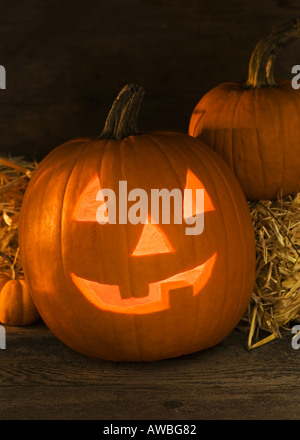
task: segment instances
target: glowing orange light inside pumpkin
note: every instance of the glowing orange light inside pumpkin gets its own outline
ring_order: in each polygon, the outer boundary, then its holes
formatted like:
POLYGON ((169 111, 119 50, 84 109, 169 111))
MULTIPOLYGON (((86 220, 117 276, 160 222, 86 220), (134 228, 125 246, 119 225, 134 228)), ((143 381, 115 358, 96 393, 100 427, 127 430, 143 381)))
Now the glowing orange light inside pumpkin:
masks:
POLYGON ((191 211, 193 217, 204 212, 215 211, 215 208, 209 195, 205 189, 204 185, 196 175, 189 169, 187 171, 185 189, 192 189, 192 199, 185 198, 184 203, 184 216, 183 214, 184 219, 188 218, 191 211), (197 200, 196 195, 196 189, 204 189, 204 211, 196 203, 197 200), (192 203, 192 206, 189 205, 192 203))
POLYGON ((96 200, 97 194, 101 189, 99 179, 97 174, 89 183, 83 191, 80 196, 76 204, 73 214, 73 219, 79 221, 91 221, 96 222, 96 216, 97 210, 102 203, 96 200))
MULTIPOLYGON (((192 189, 192 198, 185 197, 183 201, 183 218, 186 219, 191 216, 195 216, 207 212, 215 210, 215 208, 210 197, 205 189, 203 184, 197 176, 188 168, 186 176, 186 182, 185 189, 192 189), (197 205, 196 189, 204 189, 204 207, 197 205)), ((101 188, 98 175, 95 175, 84 189, 77 202, 73 214, 73 219, 79 221, 97 221, 96 215, 98 209, 104 202, 99 200, 97 196, 101 190, 101 188)))
MULTIPOLYGON (((182 300, 188 295, 192 297, 198 295, 211 276, 217 257, 216 253, 203 264, 192 269, 153 283, 149 283, 148 295, 143 297, 121 298, 119 286, 99 283, 79 277, 71 273, 72 280, 85 297, 89 301, 101 309, 122 313, 133 313, 138 314, 151 313, 167 309, 182 300)), ((144 226, 139 240, 131 256, 137 257, 175 252, 173 247, 162 230, 149 216, 144 226)), ((193 189, 192 197, 184 198, 183 203, 183 218, 193 217, 215 209, 210 197, 201 182, 189 168, 187 172, 185 189, 193 189), (204 201, 201 205, 197 204, 197 189, 204 191, 204 201)), ((97 221, 96 214, 101 202, 97 196, 101 188, 97 174, 84 189, 75 207, 73 214, 73 219, 79 221, 97 221)))
POLYGON ((172 296, 183 287, 190 287, 190 296, 196 296, 200 292, 207 283, 211 276, 217 256, 217 252, 211 257, 205 263, 191 270, 180 273, 164 280, 149 284, 149 291, 148 296, 139 298, 134 297, 122 299, 118 286, 103 284, 81 278, 72 273, 71 276, 73 281, 77 287, 91 303, 103 310, 108 310, 123 313, 134 313, 138 314, 151 313, 167 309, 172 305, 172 296))
POLYGON ((158 225, 152 224, 150 216, 145 224, 140 238, 138 243, 135 249, 132 254, 132 256, 138 256, 153 255, 161 253, 166 253, 175 252, 175 251, 167 238, 158 225))

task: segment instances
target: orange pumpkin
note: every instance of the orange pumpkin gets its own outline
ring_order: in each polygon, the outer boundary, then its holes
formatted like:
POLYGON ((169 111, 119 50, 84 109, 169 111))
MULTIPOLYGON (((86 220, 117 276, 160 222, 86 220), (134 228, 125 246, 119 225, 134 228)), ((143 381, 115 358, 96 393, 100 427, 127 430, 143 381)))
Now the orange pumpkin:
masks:
POLYGON ((249 66, 248 80, 231 82, 218 85, 206 94, 195 107, 190 120, 189 129, 189 134, 200 139, 221 155, 230 166, 236 175, 248 199, 253 200, 275 199, 278 194, 282 196, 295 193, 300 190, 300 126, 299 122, 300 106, 300 95, 299 90, 292 89, 291 80, 274 80, 273 72, 276 55, 283 48, 287 42, 291 41, 300 34, 300 27, 299 20, 294 20, 286 25, 280 26, 259 42, 253 51, 249 66))
POLYGON ((12 279, 10 275, 5 273, 0 273, 0 322, 3 324, 18 326, 23 326, 31 324, 37 321, 40 317, 40 316, 36 308, 28 291, 27 285, 23 276, 19 275, 18 279, 12 279))
POLYGON ((221 341, 238 323, 249 303, 254 281, 255 255, 254 233, 246 199, 233 173, 221 158, 199 141, 185 134, 170 132, 139 133, 136 127, 137 115, 144 92, 142 88, 133 85, 124 87, 116 100, 109 115, 102 135, 98 138, 84 138, 72 140, 58 147, 42 161, 30 182, 25 195, 20 216, 19 237, 21 261, 31 294, 43 319, 55 335, 70 347, 85 355, 116 361, 149 361, 178 356, 210 347, 221 341), (150 201, 152 190, 177 190, 176 195, 185 194, 175 211, 175 198, 169 200, 170 223, 151 217, 152 212, 138 218, 136 189, 142 189, 150 201), (186 227, 204 216, 204 227, 201 234, 187 234, 186 227), (118 202, 115 213, 107 195, 104 201, 103 192, 116 195, 118 202), (200 206, 195 201, 198 188, 204 196, 204 203, 200 206), (181 224, 175 221, 177 213, 190 213, 181 224), (139 221, 125 221, 134 210, 139 221), (128 192, 128 201, 120 185, 125 181, 128 192), (187 201, 185 195, 188 188, 192 197, 187 201), (98 219, 99 208, 102 214, 102 223, 98 219))

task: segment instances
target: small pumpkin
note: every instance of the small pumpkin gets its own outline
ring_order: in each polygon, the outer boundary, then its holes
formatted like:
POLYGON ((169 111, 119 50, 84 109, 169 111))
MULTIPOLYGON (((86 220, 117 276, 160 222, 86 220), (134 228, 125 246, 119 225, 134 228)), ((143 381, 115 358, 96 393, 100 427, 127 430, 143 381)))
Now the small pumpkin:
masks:
POLYGON ((272 31, 269 35, 258 42, 251 56, 247 81, 238 81, 223 83, 210 90, 197 104, 191 116, 189 127, 189 134, 200 139, 221 155, 235 173, 246 195, 249 200, 264 200, 275 199, 278 194, 284 196, 300 191, 300 126, 299 122, 300 106, 300 95, 299 90, 292 89, 291 80, 274 79, 274 63, 277 55, 287 43, 292 41, 300 35, 300 20, 293 20, 288 23, 280 26, 272 31))
MULTIPOLYGON (((81 138, 69 141, 53 150, 39 165, 27 188, 21 209, 19 229, 19 241, 21 261, 30 292, 43 319, 53 333, 68 346, 85 355, 116 361, 150 361, 178 356, 211 347, 219 342, 230 333, 242 316, 249 303, 254 282, 255 262, 254 232, 247 202, 238 181, 224 161, 200 141, 186 134, 166 131, 141 133, 137 130, 137 117, 144 91, 140 86, 128 85, 120 93, 113 105, 102 133, 99 138, 81 138), (204 202, 199 212, 195 203, 190 204, 190 220, 195 220, 204 215, 204 230, 197 235, 186 234, 186 224, 175 223, 173 210, 169 224, 142 214, 137 222, 124 221, 123 215, 131 213, 136 196, 127 201, 120 185, 126 182, 128 193, 134 195, 137 189, 142 189, 150 201, 152 190, 179 190, 182 195, 185 189, 200 190, 204 195, 204 202), (117 199, 117 223, 103 197, 103 190, 113 192, 117 199), (102 223, 96 220, 98 209, 102 209, 102 223)), ((179 205, 177 213, 185 212, 186 202, 179 205)))
POLYGON ((23 275, 19 275, 17 279, 13 279, 8 273, 0 273, 0 322, 3 324, 17 326, 23 326, 32 324, 38 320, 40 316, 28 291, 27 285, 23 275))

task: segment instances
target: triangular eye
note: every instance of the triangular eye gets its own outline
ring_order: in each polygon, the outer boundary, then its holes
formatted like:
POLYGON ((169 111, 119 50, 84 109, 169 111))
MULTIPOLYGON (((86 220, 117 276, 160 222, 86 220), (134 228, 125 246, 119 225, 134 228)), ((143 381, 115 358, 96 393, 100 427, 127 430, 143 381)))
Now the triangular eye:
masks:
POLYGON ((185 190, 190 190, 192 191, 188 195, 186 191, 185 191, 184 204, 184 217, 185 219, 196 215, 215 210, 213 203, 204 186, 200 179, 189 169, 187 170, 185 190), (204 204, 202 198, 197 196, 196 190, 202 190, 204 193, 204 204))
POLYGON ((164 253, 168 253, 175 252, 171 244, 168 239, 164 233, 157 224, 151 224, 151 217, 149 217, 143 228, 141 236, 135 249, 132 254, 132 256, 137 256, 154 255, 164 253))
POLYGON ((99 179, 97 174, 88 184, 83 191, 80 196, 76 204, 73 214, 73 219, 77 221, 81 221, 96 222, 97 220, 96 215, 99 207, 103 202, 99 202, 99 198, 97 198, 97 195, 101 189, 99 179))

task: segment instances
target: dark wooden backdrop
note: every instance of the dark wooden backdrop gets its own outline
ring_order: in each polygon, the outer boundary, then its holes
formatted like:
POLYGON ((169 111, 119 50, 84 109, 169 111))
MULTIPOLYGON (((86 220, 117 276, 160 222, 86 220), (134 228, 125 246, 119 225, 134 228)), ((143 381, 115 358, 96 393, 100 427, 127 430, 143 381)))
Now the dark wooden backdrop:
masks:
MULTIPOLYGON (((134 82, 144 86, 146 93, 139 121, 139 129, 144 130, 165 128, 186 131, 192 110, 200 97, 216 84, 229 80, 245 78, 251 51, 258 39, 270 30, 273 26, 300 14, 300 2, 296 0, 212 0, 108 0, 64 0, 30 0, 23 2, 13 1, 0 3, 0 62, 7 70, 7 90, 0 90, 0 152, 40 159, 54 147, 71 138, 83 136, 95 136, 101 131, 106 115, 115 96, 125 83, 134 82)), ((277 71, 279 76, 291 77, 291 65, 300 64, 300 42, 295 42, 278 58, 277 71)))

